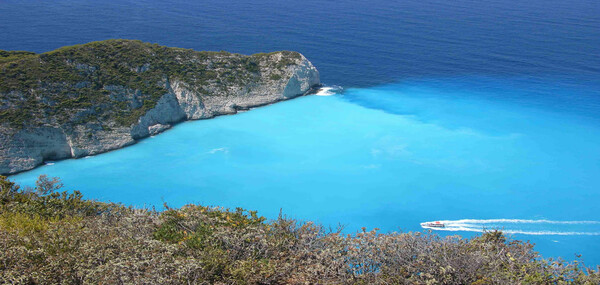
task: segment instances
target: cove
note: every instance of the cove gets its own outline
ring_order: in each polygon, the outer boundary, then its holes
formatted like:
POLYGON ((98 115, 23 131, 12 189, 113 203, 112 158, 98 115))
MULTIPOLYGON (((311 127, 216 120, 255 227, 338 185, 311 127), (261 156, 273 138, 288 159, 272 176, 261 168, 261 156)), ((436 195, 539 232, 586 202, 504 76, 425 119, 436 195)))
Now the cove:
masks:
MULTIPOLYGON (((60 161, 9 177, 22 185, 32 185, 40 174, 61 177, 67 189, 82 191, 85 197, 137 206, 162 208, 163 202, 174 208, 190 203, 256 210, 268 218, 276 218, 279 212, 303 220, 312 220, 334 228, 341 223, 350 234, 364 227, 379 228, 383 231, 421 231, 420 223, 426 221, 476 219, 481 227, 505 229, 516 239, 531 240, 545 257, 560 256, 572 261, 575 253, 582 254, 587 265, 600 264, 600 214, 597 203, 600 199, 600 126, 597 121, 597 86, 591 80, 576 85, 553 78, 542 79, 462 77, 458 78, 423 78, 375 87, 347 89, 343 93, 330 96, 308 96, 252 110, 232 116, 183 123, 164 133, 144 140, 133 146, 89 158, 60 161), (516 220, 572 221, 577 223, 523 223, 516 220)), ((469 236, 474 233, 464 228, 437 233, 469 236)))

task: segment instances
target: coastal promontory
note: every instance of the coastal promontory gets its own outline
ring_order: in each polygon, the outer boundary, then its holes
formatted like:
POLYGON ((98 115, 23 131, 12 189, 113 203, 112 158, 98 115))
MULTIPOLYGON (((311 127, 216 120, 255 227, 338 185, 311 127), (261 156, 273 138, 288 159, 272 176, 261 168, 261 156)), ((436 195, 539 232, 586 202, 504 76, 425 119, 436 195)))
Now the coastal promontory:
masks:
POLYGON ((107 40, 62 48, 42 54, 19 51, 0 51, 0 174, 10 174, 34 168, 44 161, 88 156, 131 145, 138 140, 161 132, 182 121, 210 118, 303 95, 320 84, 318 71, 302 54, 290 51, 254 54, 249 56, 224 52, 209 52, 167 47, 133 40, 107 40))

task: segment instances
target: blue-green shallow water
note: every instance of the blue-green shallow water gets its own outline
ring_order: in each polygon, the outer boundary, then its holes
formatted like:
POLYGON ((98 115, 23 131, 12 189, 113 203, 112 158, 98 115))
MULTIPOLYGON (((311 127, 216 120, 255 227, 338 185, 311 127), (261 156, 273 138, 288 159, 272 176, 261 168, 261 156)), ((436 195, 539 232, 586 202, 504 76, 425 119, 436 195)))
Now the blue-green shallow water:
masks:
MULTIPOLYGON (((556 78, 539 79, 470 77, 414 80, 371 88, 349 89, 342 94, 327 97, 309 96, 253 110, 233 116, 184 123, 158 136, 146 139, 131 147, 88 158, 62 161, 10 177, 21 184, 32 185, 39 174, 61 177, 68 188, 81 190, 87 197, 139 206, 161 206, 164 201, 173 206, 194 203, 253 209, 269 218, 275 218, 281 209, 289 216, 335 226, 339 223, 346 225, 346 231, 353 232, 363 226, 388 230, 418 231, 420 222, 436 220, 481 219, 544 219, 554 221, 600 221, 598 202, 600 198, 600 125, 597 121, 598 108, 594 103, 600 89, 595 82, 561 82, 556 78)), ((513 234, 516 239, 531 240, 545 256, 561 256, 572 260, 575 253, 583 254, 586 264, 600 264, 600 226, 596 223, 571 224, 503 222, 482 225, 529 234, 513 234)), ((440 231, 441 234, 473 235, 468 231, 440 231)))

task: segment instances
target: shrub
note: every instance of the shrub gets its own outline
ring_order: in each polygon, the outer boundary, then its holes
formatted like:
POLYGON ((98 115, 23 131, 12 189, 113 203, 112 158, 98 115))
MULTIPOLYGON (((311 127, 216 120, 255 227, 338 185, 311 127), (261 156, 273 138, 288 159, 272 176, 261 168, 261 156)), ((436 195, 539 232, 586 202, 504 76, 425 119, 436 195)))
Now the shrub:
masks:
POLYGON ((168 208, 162 212, 146 209, 135 209, 116 204, 84 200, 79 192, 61 192, 60 179, 41 176, 34 189, 23 189, 0 175, 0 269, 0 283, 33 284, 121 284, 327 284, 599 284, 600 273, 575 262, 543 260, 534 252, 532 244, 511 240, 496 230, 471 239, 464 239, 457 236, 444 238, 430 233, 379 233, 376 229, 347 235, 339 229, 332 231, 311 223, 302 223, 281 216, 271 222, 251 211, 194 205, 188 205, 178 209, 168 208))
MULTIPOLYGON (((13 128, 37 127, 56 121, 62 125, 75 125, 89 123, 100 123, 107 120, 121 126, 129 126, 134 123, 149 110, 155 107, 159 99, 169 91, 166 84, 168 80, 176 79, 185 83, 186 87, 200 94, 205 94, 210 90, 220 89, 224 92, 209 92, 213 95, 227 96, 228 87, 245 84, 256 83, 260 80, 262 56, 246 56, 224 52, 200 52, 186 49, 172 48, 131 40, 116 39, 66 47, 42 54, 12 51, 0 51, 0 95, 5 99, 0 102, 0 123, 9 123, 13 128), (93 110, 100 105, 104 107, 92 115, 83 117, 76 115, 82 112, 93 110), (135 99, 119 97, 123 93, 136 94, 135 99), (143 104, 126 104, 132 100, 143 104)), ((283 56, 280 61, 272 63, 277 68, 282 69, 295 62, 301 55, 291 52, 282 52, 283 56)))

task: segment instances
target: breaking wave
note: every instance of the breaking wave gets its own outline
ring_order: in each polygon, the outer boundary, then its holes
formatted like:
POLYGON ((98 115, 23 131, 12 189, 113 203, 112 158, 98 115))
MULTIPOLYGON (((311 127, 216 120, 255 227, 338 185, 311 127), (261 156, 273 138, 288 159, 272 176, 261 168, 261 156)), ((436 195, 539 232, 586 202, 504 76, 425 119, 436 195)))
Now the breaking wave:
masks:
POLYGON ((343 88, 340 86, 326 86, 328 87, 323 87, 316 91, 315 95, 320 96, 329 96, 333 95, 338 94, 343 91, 343 88))
POLYGON ((439 231, 455 231, 478 232, 484 232, 494 230, 500 230, 507 234, 540 235, 577 235, 600 236, 600 221, 558 221, 542 219, 540 220, 516 219, 461 219, 459 220, 439 220, 445 227, 436 227, 426 226, 428 222, 421 224, 422 228, 439 231))

